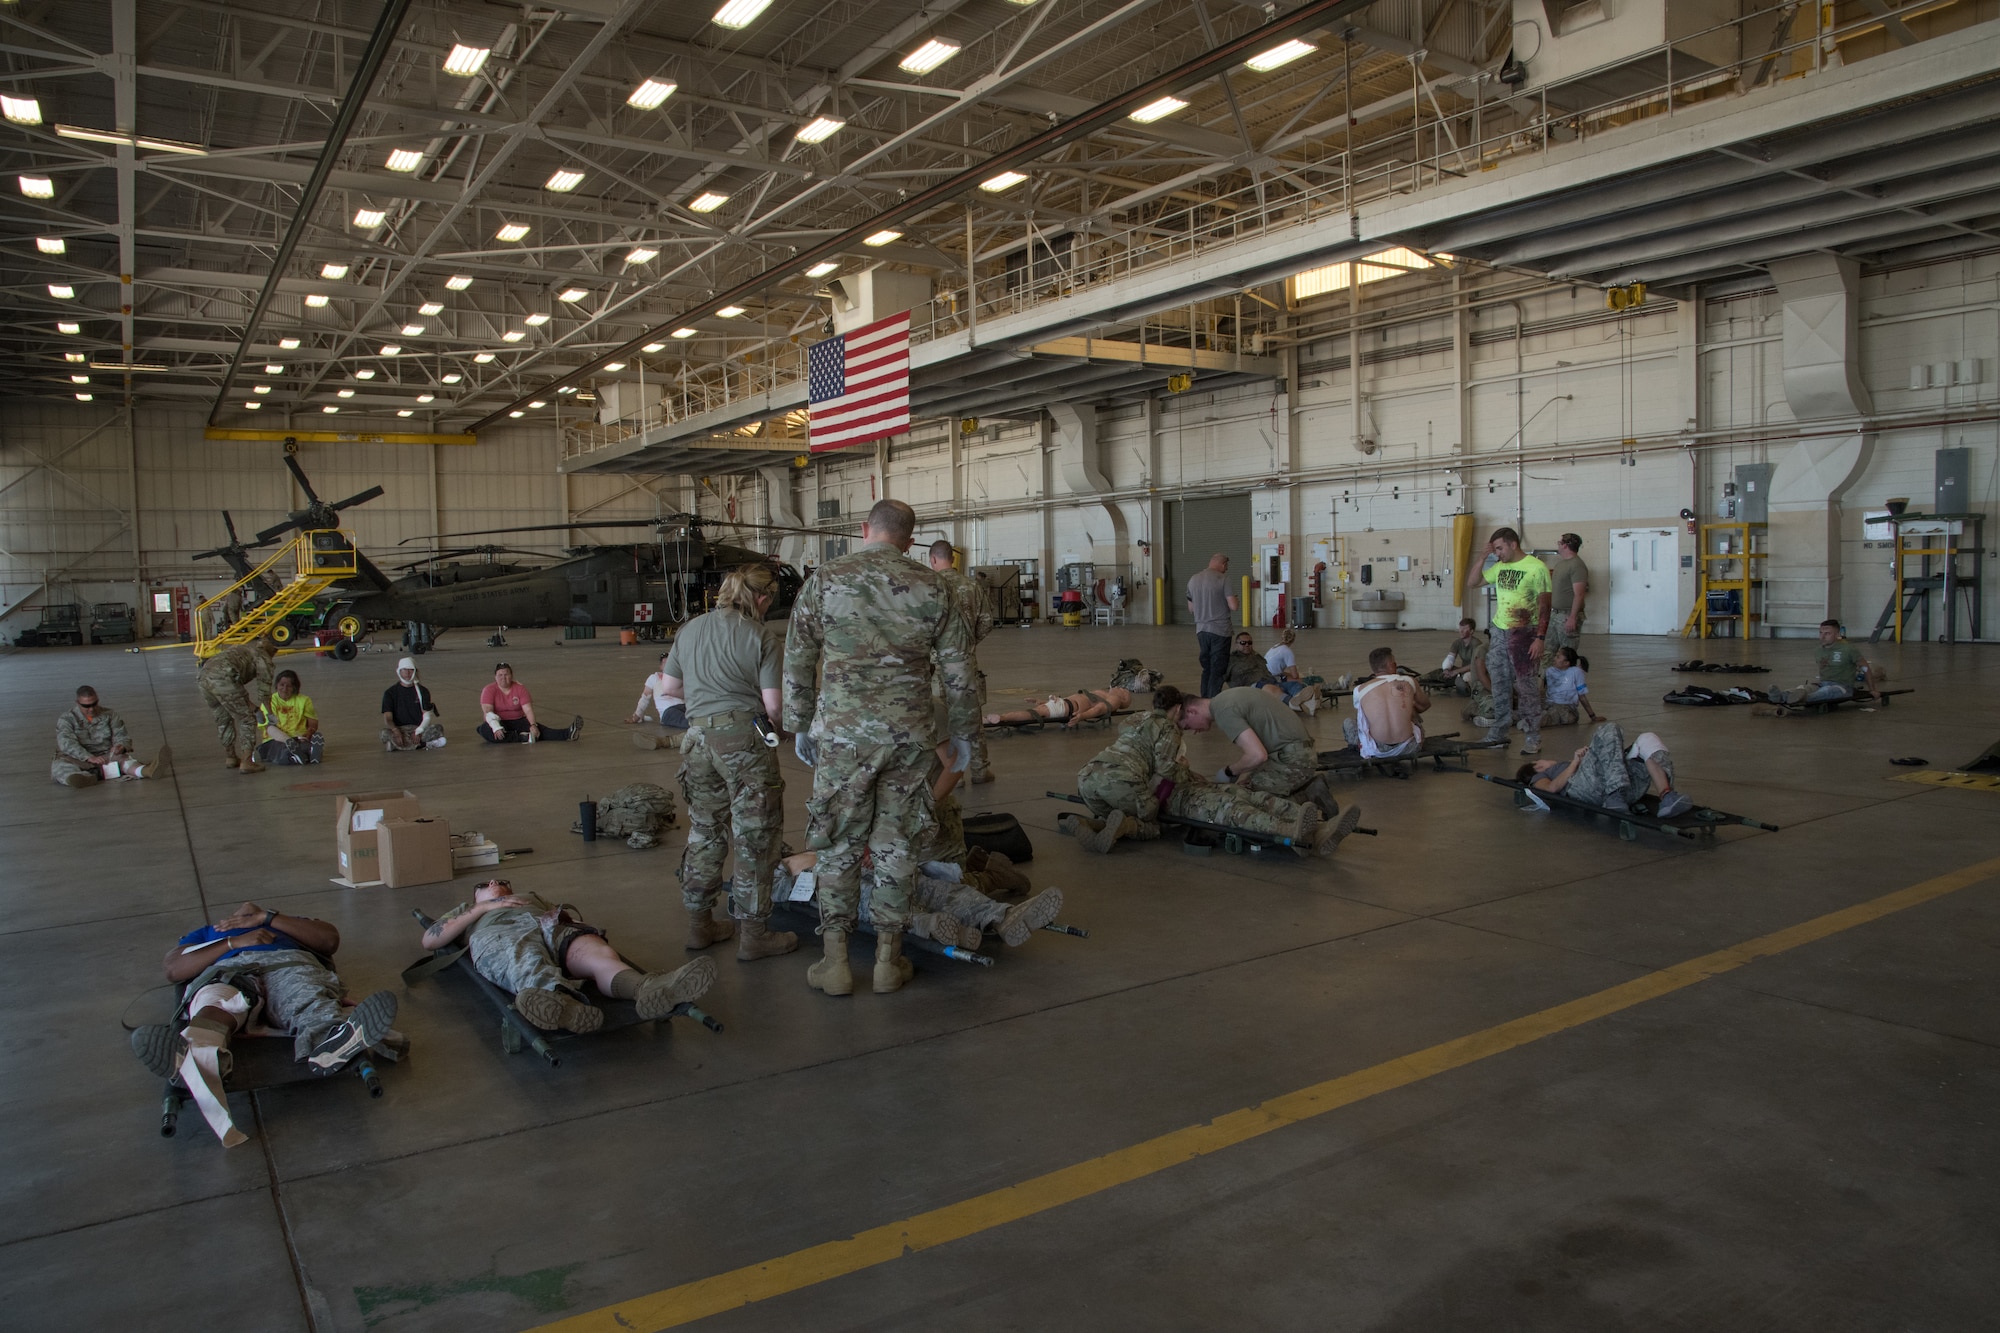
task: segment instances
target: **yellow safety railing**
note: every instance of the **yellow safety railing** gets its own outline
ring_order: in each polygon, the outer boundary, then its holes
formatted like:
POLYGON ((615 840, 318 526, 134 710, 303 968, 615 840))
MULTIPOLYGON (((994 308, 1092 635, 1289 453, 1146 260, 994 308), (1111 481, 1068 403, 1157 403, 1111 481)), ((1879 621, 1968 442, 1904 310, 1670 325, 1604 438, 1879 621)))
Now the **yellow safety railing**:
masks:
POLYGON ((194 618, 195 657, 205 659, 230 646, 252 642, 270 633, 282 644, 292 638, 288 618, 335 584, 358 574, 358 558, 352 537, 341 529, 302 530, 297 537, 227 588, 198 604, 194 618), (231 596, 262 585, 267 576, 275 583, 279 566, 290 559, 293 572, 274 595, 243 609, 237 618, 217 632, 211 632, 212 617, 208 610, 231 596))

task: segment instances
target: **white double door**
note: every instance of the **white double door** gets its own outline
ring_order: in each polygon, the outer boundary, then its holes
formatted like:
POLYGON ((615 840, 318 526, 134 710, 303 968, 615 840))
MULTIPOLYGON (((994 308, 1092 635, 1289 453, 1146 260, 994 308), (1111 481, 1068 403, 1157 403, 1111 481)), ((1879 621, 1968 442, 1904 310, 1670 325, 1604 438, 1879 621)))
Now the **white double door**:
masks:
POLYGON ((1651 528, 1611 531, 1606 575, 1609 585, 1607 631, 1620 634, 1673 634, 1679 631, 1679 539, 1673 529, 1651 528))

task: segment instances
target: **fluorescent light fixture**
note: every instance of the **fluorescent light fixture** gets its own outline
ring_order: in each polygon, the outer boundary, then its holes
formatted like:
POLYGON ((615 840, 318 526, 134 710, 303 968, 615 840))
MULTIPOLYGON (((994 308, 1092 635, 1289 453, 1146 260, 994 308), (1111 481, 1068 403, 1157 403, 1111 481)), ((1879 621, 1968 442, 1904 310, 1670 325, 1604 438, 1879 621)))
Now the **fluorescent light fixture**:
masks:
POLYGON ((36 237, 36 245, 39 252, 51 255, 60 255, 66 253, 66 243, 64 239, 59 237, 36 237))
POLYGON ((503 242, 517 242, 529 234, 530 228, 529 224, 505 223, 496 231, 496 238, 503 242))
POLYGON ((551 317, 547 314, 538 312, 524 317, 524 323, 531 327, 539 327, 547 323, 551 317))
POLYGON ((80 333, 80 323, 64 321, 57 324, 59 334, 74 335, 80 333))
POLYGON ((666 344, 662 342, 655 342, 644 345, 641 350, 646 354, 654 354, 664 350, 666 344))
POLYGON ((82 385, 90 383, 90 376, 81 374, 74 374, 70 376, 71 383, 82 385))
POLYGON ((576 393, 578 391, 576 386, 562 386, 555 391, 559 395, 567 395, 576 393))
POLYGON ((615 373, 624 369, 627 363, 620 361, 607 363, 603 368, 606 373, 615 373))
POLYGON ((422 304, 419 308, 419 314, 425 316, 435 316, 443 310, 443 304, 435 301, 430 301, 422 304))
POLYGON ((1268 72, 1298 59, 1316 50, 1317 46, 1295 39, 1290 39, 1278 45, 1248 59, 1245 63, 1252 71, 1268 72))
POLYGON ((1006 191, 1023 182, 1028 178, 1025 174, 1009 170, 1001 173, 982 182, 979 187, 983 192, 998 193, 1006 191))
POLYGON ((63 354, 66 362, 75 363, 83 363, 87 359, 86 354, 75 352, 67 352, 63 354))
POLYGON ((933 37, 926 40, 923 44, 900 61, 899 68, 907 72, 920 75, 932 71, 955 56, 962 49, 958 43, 933 37))
POLYGON ((828 275, 836 271, 840 265, 834 261, 823 261, 810 267, 806 272, 806 277, 817 279, 828 275))
POLYGON ((546 407, 547 403, 543 400, 534 400, 529 403, 530 409, 538 410, 546 407))
POLYGON ((350 266, 346 264, 329 262, 323 265, 320 274, 322 278, 332 281, 344 279, 348 274, 350 266))
POLYGON ((386 211, 367 208, 361 208, 356 211, 353 221, 354 226, 360 229, 369 230, 381 226, 386 220, 386 211))
POLYGON ((659 253, 658 249, 642 246, 630 250, 625 257, 625 262, 629 264, 643 264, 651 262, 659 253))
POLYGON ((1189 104, 1185 101, 1169 95, 1160 98, 1140 108, 1129 115, 1129 119, 1141 123, 1151 123, 1182 110, 1189 104))
POLYGON ((337 414, 341 409, 336 405, 324 405, 321 410, 324 414, 337 414))
POLYGON ((73 299, 75 294, 73 286, 63 284, 49 284, 47 290, 52 298, 64 300, 73 299))
POLYGON ((9 122, 25 125, 37 125, 42 123, 42 115, 38 99, 31 97, 22 97, 0 94, 0 114, 9 122))
POLYGON ((386 357, 393 357, 400 354, 402 348, 396 344, 384 344, 379 349, 379 355, 386 357))
POLYGON ((396 414, 400 418, 408 418, 414 415, 414 409, 399 409, 396 414))
POLYGON ((262 384, 253 386, 253 393, 260 395, 265 395, 271 393, 271 386, 262 384))
POLYGON ((745 307, 730 305, 719 309, 716 313, 719 318, 735 318, 745 313, 745 307))
POLYGON ((452 372, 441 377, 443 383, 448 384, 456 384, 462 381, 462 375, 456 372, 452 372))
POLYGON ((141 372, 169 372, 173 367, 157 364, 144 364, 110 361, 93 361, 89 363, 91 369, 96 370, 124 373, 141 372))
POLYGON ((731 29, 745 28, 767 9, 772 0, 728 0, 715 13, 712 21, 719 26, 731 29))
POLYGON ((491 54, 491 48, 481 48, 456 43, 445 59, 442 66, 443 72, 458 77, 470 77, 478 73, 491 54))
POLYGON ((87 392, 79 392, 74 395, 76 401, 83 402, 90 402, 94 400, 94 395, 87 392))
POLYGON ((337 396, 343 399, 347 399, 351 398, 355 395, 355 391, 351 389, 341 389, 337 391, 337 396))
POLYGON ((293 337, 287 337, 280 340, 279 345, 283 350, 296 350, 300 345, 300 339, 293 337))
POLYGON ((492 362, 496 359, 495 354, 488 352, 482 352, 475 355, 474 359, 477 364, 488 364, 492 362))
POLYGON ((689 327, 684 327, 673 330, 670 336, 675 339, 686 339, 694 336, 698 333, 696 329, 689 327))
POLYGON ((575 303, 583 300, 588 294, 586 289, 571 287, 558 294, 557 299, 562 302, 569 303, 575 303))
POLYGON ((41 177, 22 175, 17 178, 20 191, 25 197, 44 199, 53 198, 54 190, 52 179, 41 177))
POLYGON ((873 247, 879 247, 887 245, 901 238, 905 234, 898 230, 886 229, 877 232, 864 239, 864 244, 873 247))
POLYGON ((521 418, 526 414, 521 410, 513 410, 508 413, 510 418, 515 419, 521 418))
POLYGON ((417 401, 421 403, 427 403, 435 400, 435 395, 429 392, 418 395, 417 401))
POLYGON ((372 368, 361 368, 354 372, 355 379, 366 381, 374 378, 377 372, 372 368))
POLYGON ((526 336, 524 332, 520 330, 510 330, 502 335, 502 340, 509 343, 514 343, 523 340, 526 336))
POLYGON ((418 337, 424 333, 426 326, 421 324, 411 323, 401 327, 402 335, 408 337, 418 337))
POLYGON ((271 375, 278 375, 283 373, 285 368, 282 364, 272 363, 267 363, 264 367, 264 373, 271 375))
POLYGON ((796 137, 799 141, 816 144, 822 142, 846 126, 846 121, 821 115, 797 131, 796 137))
POLYGON ((677 84, 670 80, 649 78, 644 80, 628 95, 627 104, 636 108, 646 110, 655 109, 677 90, 677 84))
POLYGON ((253 411, 260 410, 262 405, 260 402, 252 401, 245 401, 242 405, 244 409, 253 411))
POLYGON ((705 191, 687 205, 690 210, 699 213, 711 213, 729 200, 728 195, 712 191, 705 191))
POLYGON ((316 309, 326 307, 329 303, 330 298, 323 294, 309 294, 304 299, 305 306, 316 309))
POLYGON ((574 169, 564 168, 553 172, 544 185, 550 192, 571 192, 585 179, 585 173, 574 169))
POLYGON ((160 139, 114 131, 105 131, 84 127, 57 124, 53 129, 59 137, 107 144, 151 149, 184 155, 197 156, 206 155, 207 150, 199 145, 178 141, 160 139))
POLYGON ((391 171, 401 173, 415 172, 422 163, 423 155, 419 150, 401 148, 390 151, 384 166, 391 171))
POLYGON ((455 275, 446 281, 445 285, 451 291, 462 291, 470 287, 475 279, 468 275, 455 275))

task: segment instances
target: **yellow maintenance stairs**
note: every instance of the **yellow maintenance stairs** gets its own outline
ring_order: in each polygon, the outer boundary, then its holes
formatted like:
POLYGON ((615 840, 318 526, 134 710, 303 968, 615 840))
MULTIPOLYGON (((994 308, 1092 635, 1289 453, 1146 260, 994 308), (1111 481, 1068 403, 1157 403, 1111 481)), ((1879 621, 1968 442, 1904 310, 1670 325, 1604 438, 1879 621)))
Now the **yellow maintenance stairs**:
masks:
MULTIPOLYGON (((342 529, 304 529, 263 563, 219 593, 199 604, 194 618, 195 656, 203 660, 227 647, 252 642, 269 633, 282 647, 297 636, 288 618, 336 584, 358 576, 356 548, 352 536, 342 529), (257 589, 266 578, 275 583, 280 578, 279 567, 289 559, 292 572, 276 594, 247 607, 219 633, 210 634, 210 609, 230 596, 257 589)), ((346 637, 353 638, 362 628, 359 618, 348 615, 336 627, 346 637)))

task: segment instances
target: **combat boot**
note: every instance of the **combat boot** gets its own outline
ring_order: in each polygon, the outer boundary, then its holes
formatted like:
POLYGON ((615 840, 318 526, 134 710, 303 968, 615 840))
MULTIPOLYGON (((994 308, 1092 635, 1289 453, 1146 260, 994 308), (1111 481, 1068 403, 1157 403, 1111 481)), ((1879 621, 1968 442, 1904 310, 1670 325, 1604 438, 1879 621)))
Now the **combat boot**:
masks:
POLYGON ((885 929, 877 932, 875 961, 873 971, 873 991, 878 994, 892 993, 903 987, 913 976, 913 965, 902 956, 901 943, 902 931, 885 929))
POLYGON ((652 1021, 669 1016, 675 1006, 696 1000, 712 986, 716 978, 716 970, 712 959, 703 956, 670 973, 648 973, 636 984, 634 998, 636 1011, 641 1021, 652 1021))
POLYGON ((1302 850, 1312 846, 1318 829, 1322 821, 1318 807, 1309 803, 1300 805, 1300 812, 1292 827, 1284 831, 1291 838, 1293 846, 1302 850))
POLYGON ((847 996, 853 992, 853 979, 848 953, 848 931, 827 927, 822 933, 823 958, 809 968, 806 976, 810 986, 830 996, 847 996))
POLYGON ((1053 887, 1008 910, 998 927, 1003 942, 1010 947, 1018 947, 1027 942, 1033 932, 1054 921, 1064 903, 1061 889, 1053 887))
POLYGON ((239 760, 237 756, 234 752, 230 752, 225 755, 224 766, 228 769, 235 769, 239 767, 239 760))
POLYGON ((1339 843, 1354 831, 1360 820, 1360 810, 1356 807, 1350 807, 1335 820, 1320 825, 1316 832, 1313 848, 1315 854, 1323 858, 1333 855, 1339 843))
POLYGON ((1101 854, 1108 854, 1118 840, 1137 831, 1138 820, 1123 812, 1113 810, 1098 829, 1077 833, 1078 843, 1086 849, 1101 854))
POLYGON ((239 771, 245 773, 260 773, 266 771, 265 766, 256 760, 254 756, 242 758, 238 765, 239 771))
POLYGON ((1058 832, 1063 836, 1077 837, 1086 832, 1099 832, 1103 827, 1102 822, 1070 811, 1057 815, 1058 832))
POLYGON ((713 914, 712 908, 687 908, 689 927, 685 948, 690 951, 700 950, 732 938, 735 932, 732 923, 717 919, 713 914))
POLYGON ((748 961, 790 953, 798 948, 799 942, 796 933, 785 931, 774 932, 769 929, 766 918, 745 918, 739 923, 737 961, 748 961))

